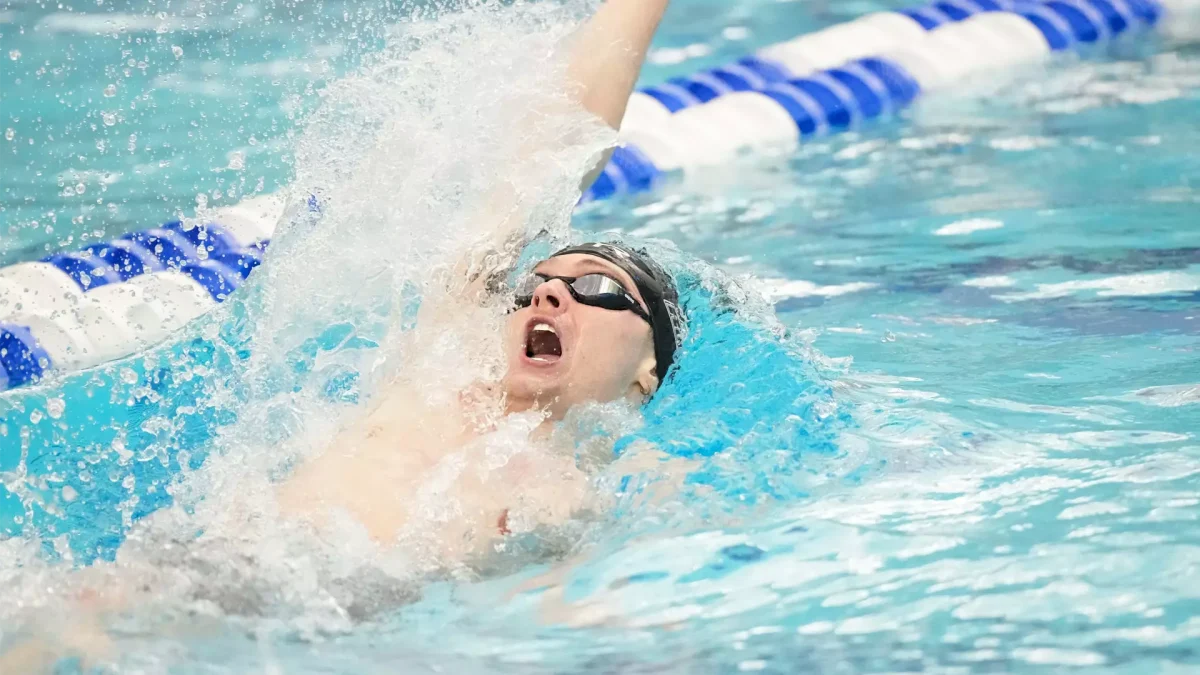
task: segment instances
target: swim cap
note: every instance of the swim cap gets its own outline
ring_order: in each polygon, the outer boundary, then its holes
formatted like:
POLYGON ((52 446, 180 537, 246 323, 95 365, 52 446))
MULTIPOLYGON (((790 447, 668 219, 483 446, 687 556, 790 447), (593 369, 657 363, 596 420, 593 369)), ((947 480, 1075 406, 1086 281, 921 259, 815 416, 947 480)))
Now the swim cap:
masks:
POLYGON ((656 373, 661 387, 672 362, 677 343, 673 312, 679 312, 678 294, 673 281, 666 271, 660 266, 643 250, 636 250, 621 244, 613 243, 586 243, 565 248, 554 253, 551 257, 572 254, 586 254, 603 259, 616 265, 629 274, 646 304, 651 321, 656 361, 656 373))

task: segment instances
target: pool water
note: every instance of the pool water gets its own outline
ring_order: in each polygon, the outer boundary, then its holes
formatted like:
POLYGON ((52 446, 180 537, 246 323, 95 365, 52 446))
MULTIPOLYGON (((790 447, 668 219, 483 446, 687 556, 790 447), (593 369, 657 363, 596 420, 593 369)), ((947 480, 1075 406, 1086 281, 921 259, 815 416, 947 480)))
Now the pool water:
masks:
MULTIPOLYGON (((647 505, 623 484, 617 514, 582 526, 557 560, 510 560, 491 575, 429 582, 412 604, 341 631, 296 631, 271 620, 215 620, 199 633, 165 633, 135 611, 108 627, 127 658, 117 672, 737 672, 1191 672, 1200 659, 1200 274, 1200 36, 1180 21, 1170 36, 1141 36, 1085 58, 1061 60, 971 93, 930 96, 900 119, 808 144, 793 154, 753 157, 670 182, 651 194, 586 206, 574 226, 663 239, 767 295, 778 319, 729 317, 696 292, 696 325, 710 340, 684 354, 681 375, 636 433, 696 463, 678 497, 647 505)), ((20 2, 1 8, 0 139, 0 264, 83 244, 285 184, 292 173, 298 118, 317 105, 313 90, 351 70, 384 40, 381 25, 406 18, 410 7, 387 4, 109 3, 59 8, 20 2)), ((0 448, 10 535, 37 530, 52 557, 110 558, 131 523, 167 502, 165 487, 181 465, 198 468, 250 392, 205 402, 211 380, 236 380, 239 332, 256 305, 248 301, 146 356, 0 397, 0 448)), ((846 3, 675 0, 643 76, 648 82, 722 63, 766 44, 890 5, 846 3)), ((326 398, 352 407, 357 358, 330 356, 360 330, 338 325, 290 348, 276 388, 318 381, 326 398)), ((45 577, 22 573, 15 543, 0 574, 28 598, 45 577)), ((283 406, 260 413, 268 441, 296 424, 283 406)))

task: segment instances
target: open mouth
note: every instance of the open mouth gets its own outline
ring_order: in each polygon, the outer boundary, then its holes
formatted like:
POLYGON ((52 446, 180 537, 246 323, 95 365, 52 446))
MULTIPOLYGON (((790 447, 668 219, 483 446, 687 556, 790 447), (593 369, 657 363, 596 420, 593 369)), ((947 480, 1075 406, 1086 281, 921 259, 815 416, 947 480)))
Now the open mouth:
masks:
POLYGON ((557 361, 562 355, 562 345, 559 337, 553 326, 544 322, 536 322, 531 325, 527 332, 525 344, 525 356, 531 360, 547 363, 557 361))

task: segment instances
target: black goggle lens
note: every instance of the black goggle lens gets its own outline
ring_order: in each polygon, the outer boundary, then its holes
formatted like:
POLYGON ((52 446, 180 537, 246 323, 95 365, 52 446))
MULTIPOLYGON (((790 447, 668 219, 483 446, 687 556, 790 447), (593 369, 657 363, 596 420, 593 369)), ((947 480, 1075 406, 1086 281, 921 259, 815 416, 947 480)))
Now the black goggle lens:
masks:
POLYGON ((609 310, 620 311, 629 310, 648 320, 646 313, 621 283, 605 275, 594 273, 575 278, 565 277, 554 277, 538 274, 531 275, 522 280, 516 289, 516 303, 520 308, 531 305, 533 295, 539 286, 547 281, 558 279, 564 281, 575 300, 583 304, 609 310))

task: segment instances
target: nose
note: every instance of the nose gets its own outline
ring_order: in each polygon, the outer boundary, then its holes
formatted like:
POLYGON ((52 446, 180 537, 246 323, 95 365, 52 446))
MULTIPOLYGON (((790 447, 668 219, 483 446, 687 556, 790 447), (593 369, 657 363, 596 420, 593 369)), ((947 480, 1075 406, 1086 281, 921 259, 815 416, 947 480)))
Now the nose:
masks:
POLYGON ((564 311, 571 297, 564 282, 559 279, 552 279, 539 285, 535 290, 532 300, 533 307, 547 311, 555 312, 564 311))

